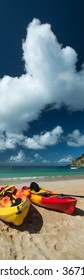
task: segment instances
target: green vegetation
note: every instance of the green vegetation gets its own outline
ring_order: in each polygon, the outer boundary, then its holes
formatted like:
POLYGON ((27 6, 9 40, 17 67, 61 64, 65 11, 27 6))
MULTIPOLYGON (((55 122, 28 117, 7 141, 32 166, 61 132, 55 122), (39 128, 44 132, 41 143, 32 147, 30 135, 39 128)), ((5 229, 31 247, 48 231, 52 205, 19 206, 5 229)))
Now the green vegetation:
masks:
POLYGON ((73 161, 70 166, 75 167, 81 166, 80 167, 84 166, 84 154, 82 154, 82 155, 73 161))

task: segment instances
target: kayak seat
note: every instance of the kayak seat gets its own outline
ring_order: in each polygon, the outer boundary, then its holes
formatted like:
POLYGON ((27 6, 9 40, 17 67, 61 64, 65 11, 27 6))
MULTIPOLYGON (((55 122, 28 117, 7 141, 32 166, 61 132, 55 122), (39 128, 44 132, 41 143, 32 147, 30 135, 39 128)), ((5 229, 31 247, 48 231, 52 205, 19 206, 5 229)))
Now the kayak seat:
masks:
POLYGON ((30 185, 30 190, 32 191, 33 190, 37 192, 41 189, 40 188, 38 184, 34 182, 33 181, 30 185))
POLYGON ((21 198, 17 198, 15 201, 15 202, 12 203, 11 207, 16 206, 20 204, 22 200, 21 198))

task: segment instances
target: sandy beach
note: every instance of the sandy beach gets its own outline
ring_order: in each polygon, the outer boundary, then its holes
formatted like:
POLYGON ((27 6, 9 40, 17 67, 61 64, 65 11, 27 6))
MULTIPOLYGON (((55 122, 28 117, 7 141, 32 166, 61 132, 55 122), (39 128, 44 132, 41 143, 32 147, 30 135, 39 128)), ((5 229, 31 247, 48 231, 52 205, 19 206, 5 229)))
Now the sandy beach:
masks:
MULTIPOLYGON (((0 220, 0 260, 66 260, 64 259, 73 260, 84 260, 84 179, 78 179, 53 181, 41 182, 36 181, 40 186, 40 187, 51 190, 55 190, 59 193, 74 194, 72 195, 77 196, 77 203, 75 211, 73 215, 69 215, 55 211, 51 211, 35 205, 31 204, 29 212, 24 222, 21 226, 17 227, 11 224, 7 224, 0 220)), ((14 184, 20 189, 24 185, 29 185, 28 181, 23 181, 21 182, 16 180, 10 184, 14 184)), ((0 182, 0 187, 2 186, 2 182, 0 182)), ((3 185, 5 183, 3 180, 3 185)), ((8 182, 6 184, 10 183, 8 182)))

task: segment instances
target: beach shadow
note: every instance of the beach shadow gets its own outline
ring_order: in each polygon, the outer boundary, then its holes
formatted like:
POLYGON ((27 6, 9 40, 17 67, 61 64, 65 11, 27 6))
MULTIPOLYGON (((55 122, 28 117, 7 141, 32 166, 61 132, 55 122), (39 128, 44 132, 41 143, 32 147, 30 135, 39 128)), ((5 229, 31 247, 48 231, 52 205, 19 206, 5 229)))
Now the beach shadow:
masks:
POLYGON ((81 208, 76 207, 74 212, 73 215, 74 216, 80 215, 78 216, 84 216, 84 210, 80 209, 81 208))
MULTIPOLYGON (((31 234, 38 233, 41 229, 43 225, 43 220, 42 216, 36 208, 31 204, 30 207, 28 214, 24 221, 22 225, 18 226, 12 225, 14 224, 9 223, 9 226, 14 229, 16 229, 22 232, 25 231, 27 231, 31 234)), ((7 222, 6 224, 8 224, 7 222)))

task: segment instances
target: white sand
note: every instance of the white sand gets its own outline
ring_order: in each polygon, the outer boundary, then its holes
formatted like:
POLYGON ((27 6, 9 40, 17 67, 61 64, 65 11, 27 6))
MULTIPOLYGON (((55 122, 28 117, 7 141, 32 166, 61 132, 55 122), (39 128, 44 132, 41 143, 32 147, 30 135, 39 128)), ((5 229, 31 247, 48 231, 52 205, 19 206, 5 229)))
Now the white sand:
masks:
MULTIPOLYGON (((63 260, 67 259, 74 260, 72 259, 78 260, 76 259, 83 260, 84 258, 84 198, 77 197, 77 202, 76 209, 74 215, 69 215, 62 213, 57 212, 48 210, 34 205, 31 205, 28 215, 24 222, 21 226, 17 227, 11 224, 6 224, 0 220, 0 260, 24 260, 22 259, 31 260, 63 260)), ((72 194, 80 196, 84 196, 84 179, 76 179, 74 180, 58 181, 42 182, 38 182, 41 188, 45 188, 50 190, 54 190, 60 193, 72 194)), ((27 185, 27 182, 22 184, 17 184, 16 180, 16 186, 20 189, 23 185, 27 185)))

